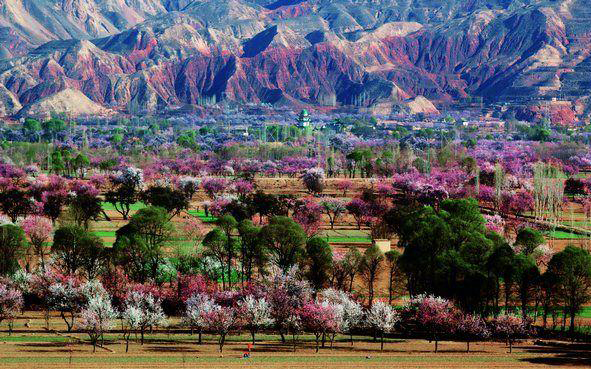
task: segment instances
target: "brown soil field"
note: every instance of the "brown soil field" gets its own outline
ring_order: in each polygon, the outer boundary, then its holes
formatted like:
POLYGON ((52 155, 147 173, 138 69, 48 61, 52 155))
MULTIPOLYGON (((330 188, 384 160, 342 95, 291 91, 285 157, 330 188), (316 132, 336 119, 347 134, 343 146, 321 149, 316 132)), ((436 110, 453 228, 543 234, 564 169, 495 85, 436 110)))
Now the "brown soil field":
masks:
POLYGON ((178 319, 170 319, 170 330, 161 330, 147 335, 144 346, 135 340, 130 341, 129 352, 125 353, 125 343, 120 332, 105 334, 105 344, 94 353, 86 335, 80 332, 66 333, 64 324, 56 314, 52 314, 49 323, 49 330, 45 330, 45 320, 40 312, 26 312, 17 318, 12 335, 0 330, 0 368, 86 368, 239 368, 246 367, 269 368, 292 368, 304 365, 309 368, 493 368, 591 367, 591 353, 588 345, 559 342, 534 342, 527 340, 515 342, 512 354, 504 342, 477 342, 470 345, 471 351, 466 353, 466 343, 446 341, 439 342, 439 353, 434 353, 434 343, 425 340, 388 338, 381 352, 379 342, 374 342, 371 337, 356 337, 353 347, 346 336, 338 336, 332 348, 328 345, 316 353, 312 335, 297 336, 297 351, 293 352, 290 336, 284 345, 276 335, 259 334, 257 343, 251 352, 251 358, 242 358, 249 341, 248 335, 229 335, 223 354, 219 354, 216 336, 204 335, 204 344, 197 344, 197 335, 191 335, 173 328, 179 324, 178 319))

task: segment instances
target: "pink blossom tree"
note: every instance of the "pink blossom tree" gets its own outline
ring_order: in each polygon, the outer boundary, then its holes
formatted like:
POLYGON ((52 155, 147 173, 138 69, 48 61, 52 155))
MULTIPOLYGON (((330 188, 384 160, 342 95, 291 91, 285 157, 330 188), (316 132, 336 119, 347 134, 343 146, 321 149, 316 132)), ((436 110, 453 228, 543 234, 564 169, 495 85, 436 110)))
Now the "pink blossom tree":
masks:
POLYGON ((370 217, 371 213, 371 206, 367 202, 360 198, 356 198, 349 202, 346 206, 347 211, 353 216, 357 224, 358 229, 361 229, 362 224, 370 217))
POLYGON ((300 313, 299 315, 303 326, 305 330, 314 334, 316 343, 316 352, 319 352, 319 346, 320 338, 325 336, 330 332, 336 331, 338 327, 334 308, 330 305, 316 302, 308 302, 300 309, 300 313))
POLYGON ((521 336, 526 336, 531 331, 531 321, 515 315, 500 315, 491 321, 492 328, 495 335, 505 338, 508 344, 510 354, 512 351, 512 344, 515 339, 521 336))
POLYGON ((204 313, 204 319, 207 329, 218 334, 219 336, 218 344, 220 353, 223 352, 223 348, 225 343, 226 338, 231 329, 235 329, 238 328, 239 322, 237 310, 236 308, 224 306, 216 305, 209 311, 204 313))
POLYGON ((322 215, 323 210, 322 206, 312 199, 310 198, 304 198, 296 203, 293 213, 293 218, 304 230, 309 238, 310 238, 317 234, 322 221, 322 215))
POLYGON ((477 340, 485 339, 489 337, 491 333, 487 326, 485 321, 479 316, 470 314, 464 314, 458 321, 457 329, 457 333, 461 336, 466 340, 467 347, 466 352, 470 352, 470 342, 477 340))
POLYGON ((228 181, 223 178, 218 178, 210 177, 203 180, 201 185, 203 189, 206 193, 211 199, 215 199, 227 189, 228 185, 228 181))
POLYGON ((253 183, 253 182, 247 180, 241 179, 239 179, 234 182, 233 186, 235 193, 241 196, 245 196, 250 194, 254 191, 255 187, 253 183))
POLYGON ((416 324, 423 328, 435 343, 435 352, 438 352, 438 342, 441 335, 454 333, 456 326, 457 328, 458 311, 452 302, 444 298, 424 295, 420 295, 410 300, 406 308, 413 316, 416 324))
MULTIPOLYGON (((26 234, 29 238, 35 254, 39 257, 41 269, 45 271, 45 244, 49 239, 53 231, 53 226, 51 221, 46 218, 38 216, 30 216, 21 221, 21 226, 26 234)), ((27 270, 30 270, 30 266, 27 262, 27 270)))
POLYGON ((338 181, 337 180, 336 185, 337 189, 343 193, 343 197, 346 197, 348 192, 348 191, 352 189, 354 185, 352 181, 348 179, 343 179, 338 181))

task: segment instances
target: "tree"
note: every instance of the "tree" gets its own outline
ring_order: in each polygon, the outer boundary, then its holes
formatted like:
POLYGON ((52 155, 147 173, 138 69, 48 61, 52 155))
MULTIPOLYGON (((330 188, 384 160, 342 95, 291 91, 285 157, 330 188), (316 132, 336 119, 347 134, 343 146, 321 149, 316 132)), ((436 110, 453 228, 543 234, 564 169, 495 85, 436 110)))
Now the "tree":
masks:
POLYGON ((45 191, 42 195, 42 213, 51 220, 54 225, 56 221, 62 213, 64 207, 68 204, 69 200, 69 196, 68 192, 64 189, 58 189, 60 190, 45 191))
POLYGON ((85 302, 84 296, 80 287, 79 281, 73 277, 69 277, 64 280, 53 283, 49 286, 46 298, 46 303, 51 310, 60 311, 60 316, 66 324, 68 333, 72 330, 75 322, 75 316, 80 310, 85 302))
POLYGON ((82 310, 78 324, 82 330, 87 332, 93 345, 93 352, 96 352, 96 348, 99 338, 103 336, 104 332, 112 328, 114 320, 117 318, 117 314, 111 304, 109 297, 97 294, 97 295, 90 297, 86 307, 82 310))
POLYGON ((368 288, 368 305, 371 307, 373 303, 374 295, 374 290, 375 282, 377 278, 382 267, 382 263, 384 259, 384 255, 377 245, 373 245, 365 251, 361 264, 361 272, 365 282, 368 288))
POLYGON ((63 131, 67 128, 66 122, 61 119, 53 118, 48 120, 41 123, 42 128, 44 132, 44 136, 48 139, 54 139, 57 134, 63 131))
POLYGON ((362 267, 363 263, 363 254, 355 247, 350 247, 345 256, 343 262, 343 266, 349 278, 349 292, 353 292, 353 284, 355 277, 362 267))
POLYGON ((42 128, 41 124, 38 120, 31 118, 26 118, 24 123, 23 124, 23 129, 27 134, 32 136, 36 138, 37 141, 41 136, 42 132, 42 128))
POLYGON ((406 310, 411 312, 414 317, 415 322, 427 332, 435 342, 435 351, 437 354, 438 348, 438 342, 442 334, 453 333, 457 325, 458 312, 453 303, 444 298, 424 295, 419 295, 411 300, 406 310))
POLYGON ((494 291, 494 314, 497 315, 500 310, 499 298, 500 294, 501 281, 502 279, 504 285, 505 299, 504 305, 506 310, 509 308, 509 299, 515 278, 515 253, 511 247, 501 236, 497 236, 495 240, 495 245, 486 263, 486 269, 489 273, 493 281, 494 291))
POLYGON ((391 304, 393 300, 395 287, 395 280, 396 276, 400 274, 398 263, 399 259, 401 255, 398 251, 392 250, 385 253, 385 258, 388 268, 388 277, 389 304, 391 304))
POLYGON ((218 346, 219 344, 219 353, 223 352, 223 347, 225 343, 226 337, 230 330, 237 327, 238 323, 238 315, 236 309, 229 307, 215 305, 210 311, 204 314, 204 319, 209 330, 219 334, 218 346))
POLYGON ((265 273, 264 272, 267 261, 267 254, 260 234, 261 228, 256 226, 249 220, 244 220, 238 224, 238 230, 240 238, 240 263, 242 270, 241 275, 246 278, 246 281, 251 282, 255 268, 259 271, 259 274, 265 273))
POLYGON ((305 302, 310 301, 311 297, 311 289, 307 282, 299 280, 296 275, 298 271, 297 267, 294 267, 285 272, 280 271, 272 276, 270 285, 265 289, 265 296, 271 307, 271 314, 278 332, 281 336, 282 342, 285 343, 285 334, 291 332, 295 343, 295 335, 298 331, 300 327, 299 311, 305 302))
POLYGON ((516 248, 526 255, 532 255, 536 248, 546 242, 544 237, 541 232, 527 227, 521 229, 518 233, 516 238, 515 245, 516 248))
POLYGON ((228 278, 228 288, 232 289, 232 262, 234 258, 235 252, 236 241, 233 236, 233 232, 236 228, 238 224, 236 220, 233 216, 229 215, 225 215, 218 218, 216 224, 224 233, 226 241, 225 249, 226 261, 226 267, 228 278))
POLYGON ((39 258, 42 270, 45 271, 45 245, 53 232, 52 222, 46 218, 38 216, 31 216, 26 218, 21 222, 21 226, 28 237, 35 253, 39 258))
POLYGON ((518 287, 521 304, 522 316, 525 320, 527 316, 527 310, 532 296, 535 292, 534 289, 537 288, 540 275, 540 272, 534 260, 530 257, 523 254, 517 254, 514 259, 514 279, 518 287))
POLYGON ((347 179, 341 179, 343 180, 339 180, 336 184, 337 189, 338 189, 343 192, 343 197, 345 197, 347 196, 347 192, 352 189, 354 185, 352 181, 347 179))
POLYGON ((261 235, 268 249, 272 255, 272 262, 285 272, 297 263, 304 253, 304 245, 306 241, 306 234, 298 224, 289 218, 281 216, 275 216, 270 219, 269 224, 262 228, 261 235))
POLYGON ((320 194, 324 190, 324 186, 325 174, 323 168, 311 168, 306 171, 301 177, 302 181, 304 184, 308 192, 312 194, 320 194))
POLYGON ((501 315, 493 319, 491 323, 493 332, 498 336, 502 337, 506 339, 509 346, 509 352, 512 353, 512 345, 515 338, 526 335, 530 332, 530 328, 531 322, 520 317, 511 315, 501 315))
POLYGON ((198 178, 188 176, 184 176, 179 179, 178 184, 178 188, 185 194, 186 198, 190 201, 194 195, 198 190, 201 182, 198 178))
POLYGON ((394 208, 384 216, 384 220, 399 237, 398 246, 405 250, 400 259, 400 266, 408 278, 408 288, 411 295, 427 293, 454 299, 465 311, 474 311, 481 308, 485 302, 482 297, 488 292, 486 267, 487 259, 493 249, 494 243, 485 226, 485 222, 476 201, 471 199, 443 200, 437 209, 430 206, 403 206, 394 208))
POLYGON ((175 216, 179 215, 181 212, 189 208, 189 198, 185 192, 165 186, 151 186, 140 195, 141 199, 146 203, 153 206, 164 208, 170 215, 171 219, 175 216))
POLYGON ((337 199, 331 199, 323 201, 321 205, 324 211, 324 213, 328 215, 330 224, 333 230, 335 223, 338 219, 346 210, 345 204, 341 201, 337 199))
POLYGON ((166 317, 163 311, 160 301, 154 297, 152 293, 137 291, 132 291, 127 297, 125 303, 125 309, 123 313, 124 321, 126 321, 131 328, 139 330, 141 338, 141 344, 144 345, 144 336, 145 332, 148 328, 152 329, 154 327, 162 326, 166 324, 166 317))
POLYGON ((111 177, 112 189, 105 193, 105 200, 113 205, 116 211, 122 215, 123 219, 127 220, 131 209, 131 205, 135 204, 139 199, 141 189, 143 185, 143 172, 139 169, 131 167, 124 168, 118 175, 111 177))
POLYGON ((490 332, 484 320, 480 316, 476 315, 466 314, 460 318, 457 328, 457 333, 461 335, 466 341, 467 347, 466 352, 470 352, 470 342, 474 341, 488 338, 490 336, 490 332))
POLYGON ((381 339, 381 349, 383 352, 384 344, 384 334, 392 332, 400 319, 399 315, 391 306, 384 303, 384 302, 379 301, 371 306, 366 315, 367 325, 373 329, 376 333, 376 335, 380 335, 381 339))
POLYGON ((210 314, 217 305, 215 303, 207 294, 201 293, 191 296, 186 302, 185 314, 182 321, 189 326, 192 334, 194 329, 197 328, 199 334, 198 343, 201 344, 202 340, 202 333, 203 329, 207 328, 207 322, 204 318, 209 314, 210 314))
POLYGON ((589 301, 591 297, 591 254, 586 250, 569 245, 562 251, 554 255, 548 265, 548 271, 554 275, 556 279, 556 291, 563 303, 570 316, 570 333, 574 334, 574 323, 576 314, 580 311, 582 305, 589 301))
POLYGON ((293 213, 293 218, 304 230, 308 237, 313 237, 318 231, 322 222, 322 214, 324 210, 322 206, 310 198, 306 198, 296 202, 293 213))
POLYGON ((28 192, 19 188, 9 188, 0 190, 0 211, 4 214, 14 223, 16 223, 19 217, 24 217, 32 213, 34 209, 34 204, 28 192))
POLYGON ((346 210, 354 217, 358 227, 358 229, 361 229, 362 224, 367 220, 371 213, 371 209, 370 205, 362 199, 357 198, 354 199, 346 205, 346 210))
POLYGON ((272 325, 274 322, 271 316, 271 310, 269 302, 263 297, 258 299, 251 295, 247 295, 239 304, 239 308, 241 312, 242 319, 244 322, 252 337, 252 344, 255 345, 255 335, 259 330, 272 325))
POLYGON ((0 324, 4 321, 9 321, 9 328, 10 334, 12 331, 12 322, 15 316, 22 310, 23 304, 23 299, 22 292, 3 283, 0 283, 0 324))
POLYGON ((218 195, 222 193, 227 189, 228 185, 228 181, 223 178, 207 178, 202 181, 201 186, 206 193, 211 199, 215 199, 218 195))
POLYGON ((20 268, 19 261, 25 254, 28 247, 24 231, 19 227, 12 224, 7 224, 3 225, 0 225, 0 256, 0 276, 10 276, 20 268))
POLYGON ((84 177, 85 171, 86 168, 90 166, 90 161, 88 157, 84 154, 83 153, 79 153, 72 161, 72 165, 74 169, 79 171, 78 177, 84 177))
POLYGON ((141 209, 132 216, 129 223, 117 231, 117 237, 112 250, 117 262, 126 267, 133 278, 140 282, 145 282, 149 277, 155 280, 158 274, 158 269, 163 260, 163 247, 170 239, 172 234, 173 228, 166 211, 162 208, 152 206, 141 209))
MULTIPOLYGON (((228 251, 227 247, 228 243, 233 241, 228 239, 225 233, 219 228, 215 228, 206 235, 203 241, 203 246, 205 247, 205 251, 204 255, 211 257, 218 263, 221 271, 222 287, 226 291, 226 278, 224 270, 226 261, 228 256, 228 251)), ((231 278, 231 275, 228 275, 228 278, 231 278)))
POLYGON ((353 345, 353 330, 360 325, 364 316, 363 310, 361 304, 351 298, 346 292, 333 289, 329 289, 322 291, 322 299, 333 305, 339 306, 339 310, 341 311, 338 331, 344 333, 349 333, 351 345, 353 345))
POLYGON ((105 256, 104 251, 104 246, 100 238, 78 226, 65 226, 56 230, 52 247, 52 250, 55 254, 58 262, 67 275, 75 275, 79 270, 83 269, 89 279, 93 279, 98 273, 100 267, 105 256))
POLYGON ((101 214, 104 214, 102 206, 102 200, 93 192, 76 192, 75 195, 70 198, 69 206, 70 214, 73 218, 75 223, 79 226, 87 230, 89 229, 89 222, 99 220, 101 214))
POLYGON ((325 337, 328 333, 337 330, 337 324, 335 311, 331 305, 314 302, 307 302, 301 309, 299 314, 303 326, 305 330, 314 334, 316 343, 316 352, 319 352, 319 342, 321 337, 325 337))
POLYGON ((262 223, 263 217, 267 217, 275 215, 278 215, 282 213, 283 207, 279 200, 277 196, 270 194, 266 194, 258 190, 257 192, 248 197, 245 202, 251 205, 254 214, 259 214, 259 223, 262 223))
POLYGON ((328 283, 332 266, 332 250, 327 241, 321 238, 316 237, 309 240, 306 244, 306 251, 308 262, 308 266, 307 277, 311 284, 316 290, 320 290, 328 283))

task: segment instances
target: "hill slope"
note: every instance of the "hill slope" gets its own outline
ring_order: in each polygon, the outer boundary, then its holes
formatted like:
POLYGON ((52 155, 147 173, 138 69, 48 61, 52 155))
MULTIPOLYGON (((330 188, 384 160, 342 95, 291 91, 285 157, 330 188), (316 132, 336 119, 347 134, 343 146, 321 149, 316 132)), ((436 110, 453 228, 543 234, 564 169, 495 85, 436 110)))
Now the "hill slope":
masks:
POLYGON ((447 0, 278 0, 137 0, 124 2, 120 0, 8 0, 0 6, 0 39, 9 40, 0 47, 0 82, 24 107, 64 89, 76 89, 98 104, 126 111, 153 110, 168 106, 226 99, 243 102, 302 105, 356 105, 360 107, 395 105, 420 95, 434 102, 451 101, 470 96, 482 96, 488 101, 510 101, 534 107, 551 98, 570 101, 559 107, 573 112, 570 116, 589 113, 590 59, 591 14, 586 0, 447 0))

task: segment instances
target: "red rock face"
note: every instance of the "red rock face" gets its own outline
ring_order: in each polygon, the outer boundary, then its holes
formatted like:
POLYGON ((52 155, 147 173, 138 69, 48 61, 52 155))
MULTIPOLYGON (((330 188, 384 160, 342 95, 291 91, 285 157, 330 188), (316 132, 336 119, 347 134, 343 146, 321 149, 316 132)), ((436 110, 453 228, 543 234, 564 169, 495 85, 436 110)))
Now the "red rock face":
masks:
POLYGON ((576 112, 572 103, 563 101, 558 102, 551 102, 540 105, 533 105, 519 109, 517 111, 516 118, 531 121, 539 121, 543 119, 549 119, 553 125, 568 126, 573 126, 578 121, 576 112))
MULTIPOLYGON (((554 7, 538 6, 536 0, 529 0, 533 6, 516 11, 479 8, 481 2, 449 2, 449 18, 404 35, 376 33, 382 23, 403 17, 402 5, 378 8, 375 1, 357 2, 355 6, 337 6, 340 2, 306 1, 284 1, 258 8, 233 0, 226 7, 212 8, 216 15, 199 14, 182 1, 162 8, 185 11, 155 18, 127 31, 93 41, 54 41, 31 52, 15 32, 0 32, 0 40, 9 40, 6 52, 19 57, 15 63, 0 63, 0 83, 15 94, 23 106, 67 88, 78 89, 95 102, 124 110, 132 105, 140 109, 158 109, 164 105, 199 104, 205 99, 228 99, 244 102, 283 104, 324 104, 329 100, 341 105, 353 104, 364 107, 423 96, 434 102, 449 101, 472 96, 482 96, 488 101, 509 101, 533 106, 522 114, 536 120, 540 115, 535 98, 545 100, 562 94, 564 99, 580 101, 577 112, 585 113, 585 92, 591 84, 591 75, 586 73, 591 47, 589 26, 578 22, 577 17, 586 17, 584 0, 574 0, 569 3, 573 14, 565 14, 560 0, 554 7), (243 19, 243 13, 259 14, 256 19, 243 19)), ((553 107, 553 115, 557 121, 570 123, 577 119, 574 107, 553 107)), ((429 21, 436 18, 424 9, 414 16, 429 21)), ((78 12, 79 2, 65 2, 70 12, 78 12)))

